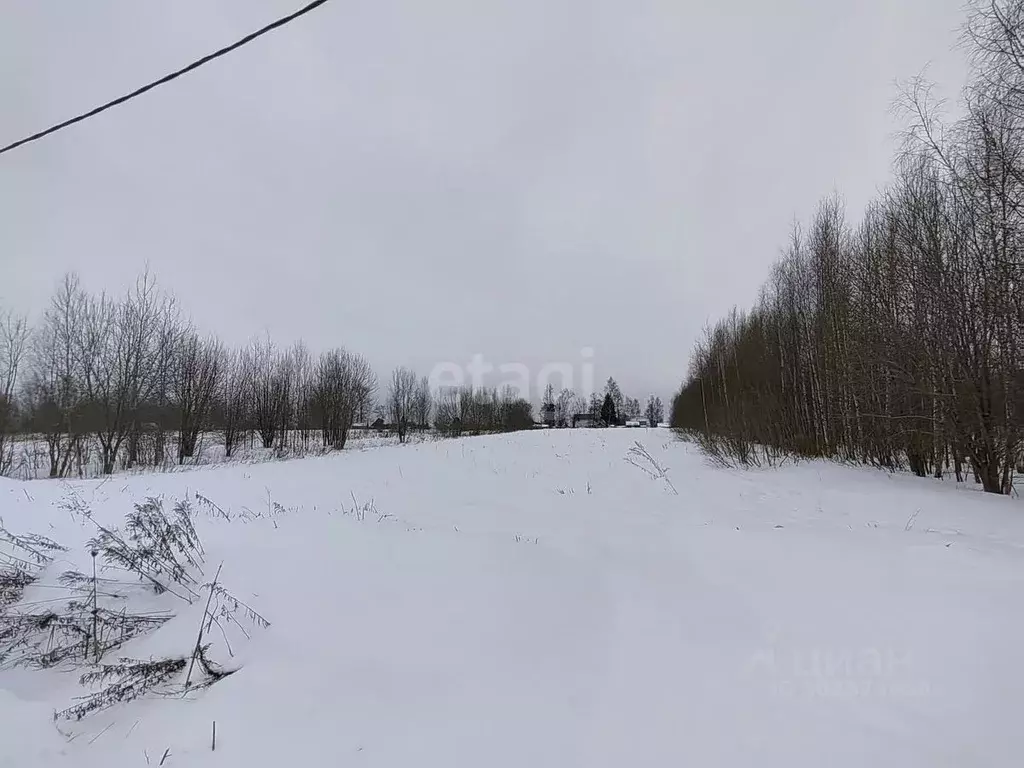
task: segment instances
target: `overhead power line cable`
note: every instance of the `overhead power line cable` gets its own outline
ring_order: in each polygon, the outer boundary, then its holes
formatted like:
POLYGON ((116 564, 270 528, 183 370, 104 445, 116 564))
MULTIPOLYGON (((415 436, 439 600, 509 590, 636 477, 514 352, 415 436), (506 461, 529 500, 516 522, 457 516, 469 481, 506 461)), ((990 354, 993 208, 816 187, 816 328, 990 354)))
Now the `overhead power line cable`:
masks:
POLYGON ((60 123, 0 148, 0 155, 32 142, 36 141, 129 101, 157 87, 169 82, 241 47, 271 31, 284 26, 324 4, 330 0, 314 0, 298 10, 269 24, 229 45, 205 56, 180 69, 166 75, 141 87, 134 91, 60 123))

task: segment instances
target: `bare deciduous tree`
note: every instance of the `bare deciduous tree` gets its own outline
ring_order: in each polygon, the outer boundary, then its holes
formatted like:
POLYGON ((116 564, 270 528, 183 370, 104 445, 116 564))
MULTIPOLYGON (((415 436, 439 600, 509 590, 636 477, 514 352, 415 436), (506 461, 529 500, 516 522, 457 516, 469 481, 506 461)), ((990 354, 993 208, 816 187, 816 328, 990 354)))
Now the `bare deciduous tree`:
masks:
POLYGON ((169 315, 174 302, 159 292, 153 277, 146 272, 123 300, 117 301, 105 295, 88 299, 85 304, 84 321, 78 335, 79 362, 87 403, 88 418, 101 449, 103 474, 112 474, 122 445, 137 423, 139 406, 149 398, 156 380, 154 362, 161 321, 169 315))
POLYGON ((29 331, 26 318, 17 316, 10 312, 0 310, 0 475, 8 474, 14 464, 14 435, 17 430, 16 419, 15 396, 16 388, 19 382, 19 374, 28 343, 29 331))
POLYGON ((406 441, 410 422, 414 417, 418 384, 416 375, 411 369, 400 367, 393 371, 388 391, 386 408, 389 420, 394 427, 401 443, 406 441))
POLYGON ((297 445, 304 451, 309 448, 313 427, 312 403, 314 383, 314 364, 309 350, 301 340, 293 346, 290 354, 292 371, 291 404, 290 411, 296 434, 297 445))
POLYGON ((251 357, 248 350, 242 351, 236 350, 225 354, 221 366, 222 372, 218 379, 218 384, 213 406, 213 421, 218 424, 224 445, 226 458, 230 459, 249 426, 251 411, 250 407, 251 357))
POLYGON ((260 437, 263 447, 268 449, 273 446, 285 414, 287 403, 287 381, 282 378, 282 357, 273 343, 269 338, 252 342, 248 352, 251 412, 254 426, 260 437))
POLYGON ((462 434, 462 423, 460 413, 460 394, 458 389, 453 387, 446 387, 439 391, 436 398, 435 415, 434 425, 438 432, 453 437, 462 434))
POLYGON ((80 453, 84 429, 82 415, 85 393, 81 380, 79 342, 86 304, 86 297, 80 286, 77 276, 69 274, 64 277, 32 338, 29 357, 30 373, 26 390, 33 431, 41 435, 46 444, 49 463, 49 478, 66 477, 71 473, 74 458, 80 453))
POLYGON ((656 396, 652 394, 648 399, 645 410, 645 416, 650 426, 656 426, 663 421, 664 415, 664 408, 660 396, 656 396))
POLYGON ((574 417, 587 411, 587 404, 585 400, 573 390, 568 388, 563 388, 559 393, 555 401, 555 417, 556 425, 560 427, 565 427, 572 426, 574 417))
POLYGON ((321 355, 316 370, 312 387, 312 405, 314 418, 320 422, 324 446, 340 450, 344 448, 349 432, 358 414, 369 412, 376 389, 376 377, 367 361, 360 356, 341 349, 335 349, 321 355))
POLYGON ((178 412, 178 462, 182 463, 195 455, 199 435, 208 427, 212 407, 223 371, 225 353, 222 345, 215 338, 201 339, 196 332, 191 330, 182 335, 176 346, 173 382, 173 394, 178 412))
POLYGON ((433 396, 429 378, 425 376, 420 379, 415 395, 412 419, 416 428, 421 430, 429 428, 433 409, 433 396))

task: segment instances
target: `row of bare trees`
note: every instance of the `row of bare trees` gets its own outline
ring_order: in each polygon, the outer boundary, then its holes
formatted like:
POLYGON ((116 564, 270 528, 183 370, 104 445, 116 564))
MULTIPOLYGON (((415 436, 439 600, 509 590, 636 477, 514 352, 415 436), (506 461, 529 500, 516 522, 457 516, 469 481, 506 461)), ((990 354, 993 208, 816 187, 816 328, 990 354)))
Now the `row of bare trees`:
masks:
POLYGON ((29 421, 46 440, 51 476, 67 475, 85 434, 93 434, 100 447, 103 472, 109 474, 124 452, 128 466, 138 462, 141 445, 140 421, 147 418, 147 411, 169 407, 176 384, 174 366, 180 361, 178 351, 192 330, 182 323, 173 300, 159 292, 150 274, 143 275, 128 294, 119 300, 104 294, 96 296, 88 294, 73 275, 65 277, 29 344, 23 406, 29 421))
POLYGON ((825 200, 807 231, 797 231, 751 312, 735 312, 715 325, 695 349, 688 379, 672 405, 673 426, 697 431, 710 451, 746 462, 793 453, 862 462, 888 468, 906 467, 919 475, 971 475, 987 492, 1010 493, 1021 456, 1024 415, 1024 55, 1024 0, 986 0, 972 6, 964 35, 973 55, 975 75, 964 94, 964 117, 945 125, 925 83, 915 80, 904 92, 902 102, 909 125, 892 186, 868 208, 857 227, 848 225, 838 199, 825 200))
POLYGON ((173 299, 159 290, 153 277, 146 272, 125 296, 90 295, 73 274, 63 279, 36 329, 7 313, 0 320, 0 473, 9 473, 15 460, 14 433, 28 433, 44 444, 50 478, 82 473, 91 447, 96 445, 101 472, 110 475, 116 468, 164 464, 171 450, 179 464, 195 456, 205 433, 219 431, 228 459, 241 441, 257 435, 263 447, 284 450, 301 442, 308 446, 315 431, 325 447, 343 448, 352 423, 371 409, 377 380, 366 359, 341 349, 328 351, 315 361, 302 343, 281 350, 268 340, 259 340, 240 350, 229 350, 215 338, 201 336, 181 314, 173 299))
POLYGON ((140 466, 184 463, 202 453, 204 437, 216 433, 229 460, 242 445, 276 451, 343 450, 354 425, 373 423, 393 431, 401 441, 437 421, 448 434, 532 428, 532 408, 526 400, 504 393, 454 390, 436 399, 428 379, 403 366, 395 370, 378 404, 378 379, 365 357, 338 347, 314 356, 302 342, 283 348, 262 337, 239 349, 230 349, 215 338, 201 335, 147 271, 123 297, 89 294, 75 275, 65 276, 36 326, 8 313, 0 315, 0 474, 10 474, 17 460, 16 437, 25 445, 42 446, 41 472, 55 478, 88 474, 94 461, 102 474, 140 466))
MULTIPOLYGON (((180 464, 195 456, 203 434, 219 431, 228 459, 243 440, 257 437, 263 448, 285 450, 319 439, 324 447, 343 449, 352 424, 372 407, 377 378, 365 358, 341 349, 329 350, 315 360, 302 342, 284 350, 264 338, 238 350, 229 350, 215 338, 201 336, 181 314, 174 300, 159 290, 147 272, 122 299, 87 294, 74 274, 64 278, 37 328, 30 334, 24 321, 7 321, 5 337, 21 341, 25 354, 4 353, 5 370, 23 358, 19 427, 45 441, 51 477, 63 477, 81 470, 81 455, 88 438, 98 443, 102 474, 142 464, 162 465, 170 449, 180 464)), ((4 403, 13 404, 18 370, 7 376, 4 403)), ((8 418, 5 431, 9 445, 13 418, 8 418)), ((18 349, 12 341, 4 349, 18 349)))
POLYGON ((512 387, 505 387, 500 390, 493 388, 464 386, 444 390, 438 394, 435 412, 435 426, 440 433, 452 436, 479 434, 487 432, 506 432, 533 428, 534 424, 532 405, 518 394, 512 387))

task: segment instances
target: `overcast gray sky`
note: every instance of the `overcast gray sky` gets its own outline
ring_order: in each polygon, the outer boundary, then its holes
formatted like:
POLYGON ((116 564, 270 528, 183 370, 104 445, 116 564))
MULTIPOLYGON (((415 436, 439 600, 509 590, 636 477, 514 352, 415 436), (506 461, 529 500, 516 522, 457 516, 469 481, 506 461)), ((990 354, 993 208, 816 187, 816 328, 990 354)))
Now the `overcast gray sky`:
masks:
MULTIPOLYGON (((186 77, 106 114, 0 158, 0 304, 38 313, 64 271, 77 270, 88 288, 122 291, 148 263, 201 327, 236 343, 264 330, 283 343, 301 337, 314 349, 341 344, 367 355, 381 373, 402 362, 426 373, 436 361, 466 362, 477 352, 493 363, 579 362, 581 348, 593 347, 597 377, 616 375, 629 395, 672 391, 685 373, 690 347, 706 321, 753 300, 795 217, 807 218, 823 195, 839 189, 854 215, 888 178, 896 124, 888 111, 896 81, 928 66, 952 97, 963 78, 963 58, 954 48, 963 0, 735 0, 729 4, 680 0, 334 0, 312 14, 186 77)), ((0 0, 0 145, 132 89, 300 6, 303 0, 32 0, 0 0)))

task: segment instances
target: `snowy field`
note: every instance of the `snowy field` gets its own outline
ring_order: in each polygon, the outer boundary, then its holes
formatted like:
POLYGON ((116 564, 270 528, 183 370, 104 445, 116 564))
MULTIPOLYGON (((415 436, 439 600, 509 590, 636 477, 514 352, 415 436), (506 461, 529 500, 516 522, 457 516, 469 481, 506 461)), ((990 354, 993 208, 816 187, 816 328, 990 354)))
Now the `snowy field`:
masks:
MULTIPOLYGON (((935 481, 815 462, 756 472, 711 468, 692 447, 659 430, 564 430, 397 446, 302 460, 66 483, 0 481, 0 515, 8 531, 43 533, 68 547, 26 590, 15 612, 61 596, 56 575, 70 568, 91 569, 85 541, 95 533, 81 513, 108 527, 148 497, 191 501, 205 552, 204 583, 222 566, 220 582, 271 623, 266 629, 245 621, 207 636, 210 657, 236 673, 203 690, 180 695, 181 679, 163 692, 74 719, 53 717, 88 691, 77 680, 87 668, 0 669, 0 767, 136 768, 144 765, 273 768, 284 766, 510 766, 857 766, 1017 766, 1024 751, 1024 609, 1024 509, 1021 502, 935 481), (629 450, 638 438, 667 475, 629 450)), ((192 653, 208 590, 193 605, 135 584, 103 597, 174 617, 111 654, 140 660, 192 653)))
MULTIPOLYGON (((179 464, 177 456, 177 432, 167 432, 164 462, 158 467, 141 464, 131 469, 125 467, 127 456, 126 446, 122 446, 115 475, 189 471, 221 464, 242 464, 325 455, 334 451, 322 445, 320 431, 313 431, 308 446, 303 446, 296 433, 292 433, 288 448, 264 448, 255 434, 249 431, 235 448, 231 457, 226 457, 223 439, 217 432, 200 434, 196 455, 179 464)), ((49 479, 48 446, 43 439, 36 437, 23 437, 15 442, 9 476, 21 480, 49 479)), ((74 459, 70 462, 68 475, 80 479, 102 478, 102 451, 98 440, 91 435, 85 440, 80 462, 74 459)), ((363 450, 399 443, 396 436, 375 431, 352 430, 349 436, 344 450, 363 450)), ((420 442, 438 438, 432 433, 410 433, 408 442, 420 442)), ((145 448, 151 452, 153 446, 147 441, 145 448)))

